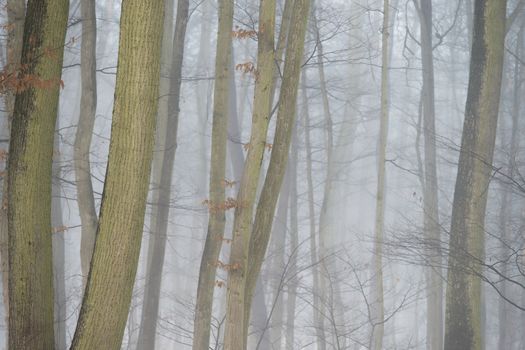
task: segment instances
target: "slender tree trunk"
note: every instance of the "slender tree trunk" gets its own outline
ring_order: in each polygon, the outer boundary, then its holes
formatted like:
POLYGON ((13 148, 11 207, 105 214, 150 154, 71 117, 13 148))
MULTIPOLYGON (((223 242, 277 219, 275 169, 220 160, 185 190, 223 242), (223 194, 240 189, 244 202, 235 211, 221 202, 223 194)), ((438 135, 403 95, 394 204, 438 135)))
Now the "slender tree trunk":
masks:
MULTIPOLYGON (((519 120, 520 116, 522 91, 521 87, 523 75, 523 71, 519 57, 523 57, 523 44, 525 27, 525 23, 523 23, 518 33, 516 47, 517 58, 514 63, 512 109, 512 120, 509 155, 507 167, 508 175, 511 179, 515 177, 517 168, 516 159, 518 155, 519 147, 519 139, 518 135, 520 126, 519 120)), ((510 253, 507 248, 509 237, 509 213, 512 213, 512 194, 507 187, 508 185, 503 184, 501 189, 502 195, 502 203, 499 215, 500 223, 499 225, 501 233, 500 240, 500 255, 499 260, 502 264, 501 272, 503 276, 508 276, 509 270, 509 261, 507 261, 510 253)), ((510 349, 510 341, 509 316, 510 312, 508 302, 502 298, 498 298, 498 305, 499 330, 498 345, 498 349, 503 350, 510 349)), ((507 281, 502 280, 499 290, 503 296, 508 296, 507 281)), ((501 134, 502 143, 507 141, 503 132, 501 134)), ((500 126, 501 130, 504 131, 504 127, 500 126)))
POLYGON ((249 310, 257 276, 259 275, 268 244, 277 200, 287 164, 293 129, 295 124, 297 96, 304 46, 307 21, 310 9, 310 0, 296 0, 294 4, 294 11, 291 22, 286 51, 286 59, 284 67, 283 78, 280 94, 276 128, 270 161, 264 184, 258 204, 247 252, 249 257, 249 263, 247 267, 247 273, 244 277, 245 295, 245 309, 249 310))
MULTIPOLYGON (((7 46, 6 51, 7 55, 6 68, 13 73, 18 72, 20 64, 23 40, 25 8, 25 0, 8 0, 6 4, 6 9, 8 20, 8 25, 7 46)), ((9 304, 8 281, 8 232, 7 201, 8 194, 7 165, 6 161, 6 167, 3 171, 4 175, 3 181, 1 182, 2 192, 0 210, 0 267, 2 275, 3 299, 6 324, 8 324, 9 304)), ((15 92, 8 91, 4 99, 6 114, 5 128, 0 135, 2 143, 9 144, 9 138, 15 101, 15 92)), ((5 151, 8 152, 7 145, 5 151)))
POLYGON ((469 349, 474 350, 482 349, 481 294, 482 287, 481 283, 482 265, 484 258, 484 222, 488 188, 492 170, 491 166, 493 158, 501 83, 504 47, 506 0, 475 0, 474 30, 469 81, 462 140, 453 204, 450 236, 446 304, 445 350, 469 349))
POLYGON ((389 19, 390 15, 389 0, 384 0, 383 5, 382 48, 381 89, 381 112, 379 142, 378 153, 378 169, 376 207, 374 254, 373 267, 374 265, 374 279, 373 283, 374 287, 372 305, 372 329, 371 348, 375 350, 381 350, 383 342, 384 328, 383 272, 382 261, 383 248, 384 222, 386 180, 385 167, 389 117, 388 84, 389 40, 390 30, 389 19))
POLYGON ((309 217, 310 235, 310 258, 312 266, 312 275, 313 283, 312 288, 313 300, 312 304, 313 308, 313 321, 316 334, 316 342, 318 350, 326 350, 326 342, 324 326, 324 319, 321 313, 321 307, 319 281, 319 272, 316 265, 318 261, 318 249, 316 236, 314 191, 312 165, 312 153, 310 135, 310 120, 308 103, 309 103, 306 80, 306 72, 303 72, 302 83, 303 114, 304 118, 306 158, 306 170, 308 190, 309 217))
MULTIPOLYGON (((164 145, 162 165, 158 195, 157 209, 155 211, 156 217, 152 220, 151 233, 148 250, 151 255, 148 261, 144 300, 139 338, 139 347, 146 350, 155 348, 156 328, 159 308, 162 273, 164 262, 168 225, 170 202, 171 187, 173 175, 173 169, 177 144, 177 134, 180 108, 179 106, 184 47, 189 7, 189 0, 179 0, 177 4, 177 15, 175 25, 175 34, 173 38, 173 49, 170 73, 169 97, 167 107, 168 118, 165 130, 164 145)), ((165 21, 171 21, 171 17, 165 17, 165 21)), ((172 34, 164 33, 170 37, 172 34)))
POLYGON ((427 350, 441 350, 443 346, 443 289, 440 270, 442 265, 440 230, 438 206, 438 188, 436 158, 435 106, 432 31, 432 0, 421 0, 418 11, 419 15, 421 32, 421 47, 423 79, 422 100, 424 147, 425 152, 424 163, 424 193, 423 197, 424 205, 424 228, 425 236, 431 248, 429 260, 430 264, 426 271, 427 281, 427 350))
POLYGON ((90 155, 90 149, 96 114, 97 102, 96 67, 96 21, 95 0, 81 0, 82 33, 81 50, 81 89, 80 112, 74 147, 75 173, 77 192, 77 200, 82 227, 81 232, 81 245, 80 249, 81 269, 84 288, 87 278, 94 245, 98 219, 95 206, 91 176, 90 155))
POLYGON ((213 303, 216 269, 224 235, 225 221, 225 188, 224 184, 226 169, 227 131, 229 108, 229 88, 231 69, 232 32, 234 8, 233 0, 219 0, 219 24, 217 44, 217 55, 215 68, 216 76, 215 81, 212 138, 212 151, 210 167, 210 179, 209 218, 207 236, 200 266, 194 325, 194 337, 193 350, 208 350, 209 346, 210 330, 213 303))
MULTIPOLYGON (((52 168, 53 177, 52 182, 52 217, 51 221, 52 225, 52 242, 53 262, 54 284, 54 295, 55 305, 54 309, 55 329, 55 349, 60 350, 65 350, 67 347, 66 340, 67 302, 65 280, 65 239, 64 241, 65 228, 63 222, 62 213, 60 180, 61 176, 60 157, 60 149, 59 136, 55 134, 53 163, 52 168)), ((59 122, 57 119, 57 125, 56 129, 59 130, 59 122)))
POLYGON ((89 276, 71 349, 120 349, 131 299, 133 286, 138 262, 151 165, 159 90, 160 52, 163 22, 163 5, 161 1, 128 0, 122 4, 120 25, 119 58, 116 84, 110 148, 99 223, 89 276))
POLYGON ((248 259, 253 210, 264 151, 266 147, 266 138, 271 108, 272 89, 274 77, 274 42, 275 20, 275 0, 261 0, 259 10, 258 51, 257 62, 257 70, 250 142, 236 202, 233 232, 233 238, 230 257, 227 293, 227 307, 224 346, 224 350, 238 350, 245 349, 247 342, 247 327, 249 320, 249 308, 252 304, 246 305, 245 283, 248 270, 248 259))
POLYGON ((294 334, 295 330, 296 304, 298 284, 298 279, 294 276, 297 272, 297 251, 299 247, 298 228, 298 210, 297 171, 298 158, 297 155, 298 151, 297 142, 297 124, 293 136, 291 153, 292 157, 289 170, 290 184, 291 188, 290 197, 290 253, 289 274, 293 277, 290 282, 287 289, 286 330, 286 341, 285 349, 293 349, 295 341, 294 334))
POLYGON ((68 0, 33 1, 29 0, 27 7, 21 63, 26 66, 19 79, 37 80, 42 86, 33 85, 16 95, 10 143, 10 152, 8 172, 8 182, 9 298, 9 349, 50 349, 54 348, 53 296, 51 218, 51 189, 53 142, 58 103, 65 33, 68 14, 68 0))

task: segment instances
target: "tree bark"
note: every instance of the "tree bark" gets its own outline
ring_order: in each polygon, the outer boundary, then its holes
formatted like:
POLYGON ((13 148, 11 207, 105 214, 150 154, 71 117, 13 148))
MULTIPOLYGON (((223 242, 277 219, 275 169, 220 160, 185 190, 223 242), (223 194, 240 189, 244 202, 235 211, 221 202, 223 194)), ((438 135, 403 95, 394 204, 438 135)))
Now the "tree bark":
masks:
MULTIPOLYGON (((189 0, 180 0, 177 4, 177 15, 175 25, 175 34, 173 38, 169 87, 169 95, 167 107, 168 116, 166 128, 157 132, 165 131, 162 165, 158 195, 157 207, 155 211, 156 216, 152 221, 152 229, 148 249, 151 254, 148 262, 144 300, 139 338, 139 346, 143 349, 151 349, 155 348, 156 327, 159 309, 160 294, 168 226, 171 188, 175 155, 177 144, 177 135, 180 107, 179 107, 182 71, 186 30, 188 20, 189 0)), ((166 16, 165 20, 171 21, 171 18, 166 16)), ((165 33, 171 39, 171 34, 165 33)))
MULTIPOLYGON (((8 0, 6 4, 6 9, 8 20, 8 28, 10 28, 7 37, 7 56, 6 67, 10 72, 15 73, 19 70, 23 41, 25 6, 25 0, 8 0)), ((2 191, 0 211, 0 268, 2 276, 3 299, 6 324, 8 324, 9 304, 8 279, 8 225, 7 208, 6 204, 8 195, 7 162, 4 171, 4 177, 2 181, 2 191)), ((7 145, 5 151, 9 152, 8 145, 15 100, 15 91, 8 91, 4 100, 6 113, 5 128, 1 135, 2 139, 7 145)))
POLYGON ((224 235, 225 221, 225 188, 224 184, 226 169, 227 133, 229 106, 229 89, 231 70, 232 31, 233 23, 234 5, 233 0, 219 0, 219 25, 217 43, 217 55, 215 67, 214 105, 213 114, 212 139, 212 152, 210 166, 210 179, 209 217, 207 235, 200 266, 194 325, 194 337, 193 350, 208 350, 209 346, 210 330, 215 282, 216 269, 224 235))
POLYGON ((295 0, 294 7, 288 38, 282 84, 280 94, 276 128, 270 162, 258 204, 250 239, 246 252, 249 257, 249 262, 244 280, 245 290, 245 310, 249 310, 257 276, 259 275, 268 244, 276 205, 287 164, 293 129, 295 124, 297 96, 304 46, 305 36, 308 16, 310 9, 310 0, 295 0))
POLYGON ((81 243, 80 247, 81 269, 84 288, 87 280, 94 245, 98 219, 95 206, 91 176, 90 155, 90 149, 96 114, 97 102, 96 61, 96 21, 95 0, 81 0, 82 33, 81 50, 81 89, 80 112, 74 147, 75 175, 77 190, 77 200, 81 222, 81 243))
POLYGON ((99 222, 89 276, 71 349, 120 349, 129 308, 139 255, 150 173, 155 129, 155 117, 157 112, 160 62, 160 50, 163 22, 163 5, 160 1, 128 0, 122 4, 120 27, 119 55, 109 156, 99 222))
POLYGON ((452 220, 450 234, 445 323, 445 350, 475 349, 482 349, 481 294, 481 284, 482 264, 484 260, 484 222, 488 188, 491 175, 501 84, 504 47, 506 0, 475 0, 474 30, 468 90, 462 138, 452 212, 452 220))
POLYGON ((48 1, 28 1, 21 62, 25 67, 19 79, 27 79, 35 82, 16 95, 10 145, 10 153, 8 171, 8 185, 9 295, 9 349, 50 349, 54 348, 53 296, 51 218, 51 188, 53 141, 57 111, 65 34, 68 12, 68 0, 50 0, 48 1))
POLYGON ((274 77, 274 42, 275 20, 275 0, 261 0, 259 10, 258 51, 256 80, 251 135, 243 173, 240 183, 236 202, 233 231, 233 238, 231 249, 227 290, 227 305, 224 346, 225 350, 234 350, 245 349, 247 342, 247 325, 249 321, 245 311, 245 284, 248 264, 249 242, 252 225, 253 210, 264 151, 266 147, 266 138, 271 109, 272 88, 274 77))

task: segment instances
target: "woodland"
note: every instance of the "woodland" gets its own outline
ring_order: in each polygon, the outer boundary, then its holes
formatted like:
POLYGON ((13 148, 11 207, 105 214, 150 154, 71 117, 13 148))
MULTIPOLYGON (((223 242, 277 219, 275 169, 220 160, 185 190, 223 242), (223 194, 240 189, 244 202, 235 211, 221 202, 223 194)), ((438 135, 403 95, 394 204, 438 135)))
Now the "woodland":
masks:
POLYGON ((404 349, 445 350, 524 350, 525 342, 525 146, 520 141, 525 131, 525 85, 525 0, 0 0, 0 287, 0 349, 41 350, 171 349, 178 350, 361 350, 404 349))

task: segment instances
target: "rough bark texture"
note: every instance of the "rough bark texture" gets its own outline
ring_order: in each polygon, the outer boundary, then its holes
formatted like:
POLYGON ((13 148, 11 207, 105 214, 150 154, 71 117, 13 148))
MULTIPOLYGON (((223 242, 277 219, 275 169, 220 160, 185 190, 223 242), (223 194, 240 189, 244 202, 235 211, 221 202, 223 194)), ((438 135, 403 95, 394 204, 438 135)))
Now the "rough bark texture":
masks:
MULTIPOLYGON (((139 333, 139 348, 144 349, 154 349, 158 314, 159 310, 160 294, 168 227, 171 189, 173 174, 173 169, 177 144, 177 134, 180 109, 179 105, 185 37, 188 18, 189 0, 179 0, 177 4, 177 16, 175 26, 175 34, 173 38, 173 51, 171 64, 169 92, 167 111, 169 113, 166 128, 162 130, 166 133, 164 140, 164 145, 162 165, 158 195, 157 207, 155 211, 156 217, 152 222, 152 229, 148 247, 149 255, 147 270, 145 291, 140 332, 139 333)), ((165 20, 171 21, 171 18, 165 17, 165 20)), ((170 37, 172 35, 165 33, 170 37)))
POLYGON ((51 221, 51 186, 53 143, 58 102, 64 42, 68 10, 68 0, 52 0, 48 1, 28 1, 21 62, 27 66, 22 75, 38 82, 16 95, 10 145, 8 198, 9 266, 9 349, 52 349, 54 344, 52 256, 51 221))
POLYGON ((200 266, 195 313, 193 350, 208 350, 209 346, 210 330, 215 282, 216 268, 224 235, 225 219, 225 188, 224 184, 226 164, 227 138, 227 132, 229 108, 229 88, 231 69, 231 62, 232 34, 234 6, 233 0, 219 0, 219 25, 217 43, 217 57, 215 67, 214 103, 212 133, 212 152, 210 166, 210 196, 208 200, 209 212, 208 230, 200 266))
MULTIPOLYGON (((25 0, 8 0, 6 4, 6 9, 8 20, 8 28, 10 28, 7 37, 7 55, 6 68, 12 72, 16 72, 20 64, 23 39, 24 26, 25 4, 25 0)), ((6 202, 8 190, 7 171, 7 166, 4 170, 4 177, 2 183, 2 191, 0 211, 0 268, 2 275, 3 298, 6 321, 8 323, 9 296, 8 291, 8 223, 6 202)), ((5 128, 0 135, 2 144, 8 146, 11 123, 14 108, 15 96, 15 92, 7 92, 5 99, 5 107, 6 113, 5 128)))
POLYGON ((446 304, 445 350, 482 349, 481 294, 481 264, 484 259, 484 220, 495 140, 502 72, 504 46, 506 0, 475 0, 474 30, 468 90, 462 139, 454 197, 450 235, 446 304))
POLYGON ((293 128, 295 124, 297 93, 299 82, 308 15, 310 10, 310 0, 296 0, 294 4, 294 11, 292 17, 286 52, 286 57, 280 94, 276 128, 270 162, 258 204, 248 249, 246 253, 250 258, 247 266, 247 273, 244 277, 246 311, 249 309, 255 286, 256 279, 260 272, 268 244, 276 205, 286 169, 293 128))
POLYGON ((87 278, 94 245, 98 219, 95 207, 89 157, 92 137, 96 114, 97 102, 96 67, 96 21, 95 0, 81 0, 82 33, 81 50, 81 89, 80 112, 74 147, 75 175, 77 190, 77 200, 82 228, 81 229, 81 244, 80 248, 81 268, 84 288, 87 278))
POLYGON ((122 5, 120 28, 119 55, 109 156, 99 222, 89 276, 76 330, 71 349, 120 349, 129 308, 139 255, 151 164, 158 97, 160 54, 163 20, 163 3, 155 0, 126 0, 122 5))
POLYGON ((227 296, 227 306, 225 332, 225 350, 237 350, 246 348, 247 338, 247 324, 249 320, 245 313, 245 285, 248 263, 249 243, 252 225, 253 210, 263 155, 266 148, 266 137, 270 115, 272 91, 274 76, 274 42, 275 20, 275 0, 262 0, 259 9, 258 51, 257 62, 257 70, 250 142, 236 202, 229 270, 227 296))
POLYGON ((390 9, 388 0, 384 0, 383 5, 382 48, 381 85, 381 104, 380 125, 378 155, 378 160, 377 164, 378 168, 376 203, 376 212, 375 227, 373 268, 374 266, 373 296, 371 308, 372 310, 371 320, 372 324, 371 349, 378 350, 382 349, 384 330, 384 326, 383 273, 382 261, 383 247, 385 198, 386 176, 385 167, 389 116, 388 86, 389 38, 390 33, 389 17, 390 9))
POLYGON ((441 350, 443 346, 443 289, 441 268, 442 264, 440 230, 438 207, 438 188, 436 160, 435 106, 432 31, 432 0, 421 0, 419 11, 421 34, 421 49, 423 77, 422 100, 424 147, 425 152, 424 163, 424 187, 423 191, 424 211, 424 234, 430 247, 429 266, 426 271, 427 285, 427 350, 441 350))

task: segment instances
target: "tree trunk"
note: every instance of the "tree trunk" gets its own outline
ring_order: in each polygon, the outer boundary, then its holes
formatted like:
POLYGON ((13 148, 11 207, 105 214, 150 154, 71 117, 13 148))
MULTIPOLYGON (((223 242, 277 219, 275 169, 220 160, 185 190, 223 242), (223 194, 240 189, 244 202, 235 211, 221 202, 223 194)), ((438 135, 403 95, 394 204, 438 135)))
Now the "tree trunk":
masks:
POLYGON ((375 350, 382 350, 384 327, 383 272, 382 264, 384 224, 386 181, 385 167, 389 117, 389 103, 388 98, 389 94, 388 87, 389 38, 390 34, 389 15, 390 11, 389 4, 389 0, 384 0, 383 7, 382 47, 381 88, 381 111, 379 141, 378 154, 378 172, 376 202, 376 211, 373 266, 374 268, 373 289, 373 298, 371 307, 372 311, 372 325, 371 348, 375 350))
POLYGON ((96 21, 95 0, 81 0, 82 33, 81 50, 81 89, 80 112, 74 147, 75 174, 77 190, 77 200, 81 222, 81 245, 80 249, 81 269, 84 288, 87 278, 94 245, 98 219, 95 206, 91 176, 90 158, 90 149, 96 114, 97 102, 96 61, 96 21))
POLYGON ((212 139, 212 152, 210 166, 210 197, 208 202, 209 212, 208 230, 200 266, 194 322, 194 337, 193 350, 208 350, 209 346, 210 330, 215 282, 216 269, 224 235, 225 219, 225 188, 224 183, 226 170, 227 131, 229 108, 229 90, 231 67, 232 32, 234 8, 233 0, 219 0, 219 25, 217 43, 217 55, 215 67, 214 107, 213 114, 212 139))
POLYGON ((506 0, 475 0, 475 17, 469 81, 462 140, 453 204, 450 236, 446 303, 445 350, 469 349, 474 350, 482 349, 481 294, 481 282, 482 264, 484 260, 484 222, 488 188, 492 170, 491 166, 493 158, 501 83, 504 47, 506 0))
POLYGON ((441 350, 443 346, 443 289, 441 268, 442 264, 440 230, 438 206, 438 185, 436 161, 436 143, 435 120, 433 52, 432 37, 432 0, 421 0, 421 6, 418 10, 421 30, 421 49, 423 82, 422 95, 423 129, 425 157, 424 158, 424 193, 423 197, 424 205, 424 233, 430 247, 429 266, 426 273, 427 283, 427 350, 441 350))
POLYGON ((303 114, 304 118, 306 158, 306 171, 308 191, 308 199, 309 209, 308 213, 310 230, 310 262, 312 265, 312 280, 313 278, 312 291, 313 323, 315 327, 317 350, 326 350, 326 342, 324 326, 324 319, 321 310, 321 302, 319 297, 320 293, 319 280, 319 271, 317 265, 319 260, 318 255, 318 249, 316 235, 314 191, 312 165, 312 153, 310 137, 310 120, 308 103, 309 103, 306 80, 306 72, 303 72, 302 83, 303 114))
MULTIPOLYGON (((185 37, 188 18, 189 0, 179 0, 177 4, 177 15, 175 25, 175 34, 173 38, 173 49, 170 74, 169 96, 167 110, 169 114, 165 131, 162 166, 158 194, 157 208, 155 211, 156 217, 152 219, 151 232, 148 249, 151 254, 148 260, 144 300, 139 338, 139 347, 143 349, 155 349, 156 328, 159 309, 160 294, 168 226, 171 188, 175 155, 177 144, 177 134, 180 109, 179 105, 185 37)), ((171 21, 171 16, 164 19, 171 21)), ((166 33, 169 37, 172 35, 166 33)))
POLYGON ((295 341, 294 334, 295 329, 296 305, 298 283, 297 268, 297 256, 299 247, 298 228, 298 210, 297 171, 298 158, 297 155, 298 151, 297 142, 297 124, 293 136, 291 153, 292 157, 289 170, 290 174, 290 184, 291 188, 290 197, 290 252, 289 273, 292 278, 287 288, 286 331, 286 341, 285 349, 293 349, 295 341))
POLYGON ((27 7, 21 62, 25 67, 19 79, 35 82, 16 95, 13 122, 11 133, 8 175, 8 209, 9 301, 9 349, 50 349, 54 348, 53 296, 51 218, 51 187, 53 142, 58 103, 65 33, 68 14, 68 1, 64 0, 34 1, 30 0, 27 7))
POLYGON ((236 350, 245 349, 247 342, 247 327, 249 320, 249 311, 245 312, 245 285, 248 263, 248 256, 254 204, 263 156, 266 146, 266 139, 271 107, 272 89, 274 77, 274 42, 275 20, 275 0, 261 0, 259 10, 258 53, 257 60, 257 69, 251 135, 243 173, 236 202, 230 260, 228 267, 227 306, 224 345, 224 350, 236 350))
MULTIPOLYGON (((13 72, 17 72, 20 64, 23 40, 25 7, 25 0, 8 0, 6 4, 6 9, 8 20, 8 25, 7 46, 6 50, 7 54, 6 68, 13 72)), ((2 191, 0 211, 0 269, 2 274, 3 304, 5 315, 5 324, 8 324, 9 304, 8 281, 8 227, 7 208, 6 204, 8 195, 7 162, 4 171, 4 177, 1 183, 2 191)), ((7 145, 5 151, 8 151, 9 138, 14 107, 15 99, 15 91, 8 91, 4 100, 6 113, 5 128, 0 135, 2 143, 7 145)))
POLYGON ((244 280, 245 292, 245 310, 249 310, 256 280, 259 275, 269 240, 276 204, 286 168, 293 130, 295 124, 297 97, 297 93, 302 62, 307 21, 310 8, 310 0, 295 0, 294 7, 288 38, 282 84, 280 94, 276 128, 270 161, 264 184, 257 207, 254 224, 251 230, 251 238, 244 254, 249 256, 249 262, 244 280))
POLYGON ((109 156, 101 208, 101 212, 89 276, 71 349, 120 349, 129 308, 139 255, 150 173, 155 129, 155 117, 157 112, 160 62, 160 46, 162 37, 163 15, 163 5, 161 1, 128 0, 122 4, 120 27, 119 56, 109 156))
MULTIPOLYGON (((54 279, 54 302, 55 306, 54 310, 55 328, 55 349, 59 350, 63 350, 67 349, 66 338, 67 304, 65 273, 65 248, 66 250, 64 235, 66 230, 63 223, 61 199, 62 195, 60 185, 61 172, 60 163, 60 149, 59 136, 55 134, 53 163, 52 168, 52 206, 51 210, 52 236, 53 267, 54 279)), ((59 130, 59 123, 58 120, 56 129, 59 130)))

